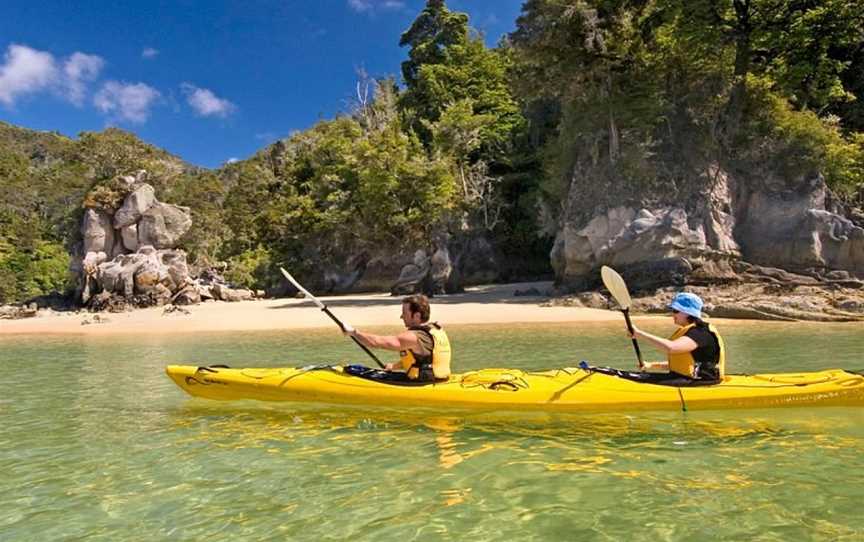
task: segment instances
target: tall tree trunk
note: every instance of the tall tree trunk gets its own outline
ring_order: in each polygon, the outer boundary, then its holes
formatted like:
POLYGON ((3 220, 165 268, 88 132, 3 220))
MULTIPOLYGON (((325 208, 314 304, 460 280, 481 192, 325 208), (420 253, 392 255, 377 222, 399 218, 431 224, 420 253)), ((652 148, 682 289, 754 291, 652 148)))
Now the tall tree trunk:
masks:
POLYGON ((727 148, 731 147, 740 127, 746 96, 746 81, 750 66, 752 51, 752 37, 751 4, 750 0, 732 0, 736 18, 734 27, 735 49, 734 77, 733 86, 723 116, 721 134, 721 145, 727 148))
POLYGON ((459 165, 460 178, 462 184, 463 192, 463 196, 465 199, 465 201, 468 201, 468 191, 467 182, 465 177, 464 166, 460 160, 459 165))
POLYGON ((606 98, 608 106, 609 122, 609 157, 610 163, 614 165, 617 162, 620 152, 619 134, 615 119, 612 96, 613 96, 613 90, 612 75, 607 72, 606 83, 606 98))

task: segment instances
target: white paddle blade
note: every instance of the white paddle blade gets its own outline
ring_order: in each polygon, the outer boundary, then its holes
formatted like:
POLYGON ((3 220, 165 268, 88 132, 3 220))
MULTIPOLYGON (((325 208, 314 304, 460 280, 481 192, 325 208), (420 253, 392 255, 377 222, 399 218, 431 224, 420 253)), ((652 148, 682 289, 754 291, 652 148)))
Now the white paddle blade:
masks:
POLYGON ((607 266, 602 266, 601 271, 601 277, 604 284, 619 305, 622 310, 629 310, 632 303, 626 284, 621 276, 613 269, 607 266))
POLYGON ((290 282, 307 298, 311 299, 319 308, 324 309, 324 304, 316 298, 304 288, 292 277, 290 273, 285 270, 284 268, 280 267, 280 270, 285 277, 290 282))

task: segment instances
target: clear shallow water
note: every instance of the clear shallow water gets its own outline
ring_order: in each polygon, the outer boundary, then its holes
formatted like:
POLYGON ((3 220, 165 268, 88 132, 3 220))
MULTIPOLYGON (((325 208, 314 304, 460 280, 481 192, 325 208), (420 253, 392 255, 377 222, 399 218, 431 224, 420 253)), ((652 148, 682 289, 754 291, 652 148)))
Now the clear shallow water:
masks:
MULTIPOLYGON (((167 363, 273 366, 363 360, 363 353, 332 330, 326 331, 132 338, 0 337, 0 364, 6 377, 0 407, 0 540, 706 540, 864 540, 864 411, 852 408, 576 416, 474 414, 242 402, 218 403, 188 398, 163 375, 167 363)), ((579 360, 630 368, 634 358, 619 324, 450 328, 459 370, 496 366, 542 369, 574 364, 579 360)), ((859 325, 724 324, 733 372, 797 371, 834 367, 864 369, 864 329, 859 325)), ((651 322, 648 329, 668 333, 668 325, 651 322)))

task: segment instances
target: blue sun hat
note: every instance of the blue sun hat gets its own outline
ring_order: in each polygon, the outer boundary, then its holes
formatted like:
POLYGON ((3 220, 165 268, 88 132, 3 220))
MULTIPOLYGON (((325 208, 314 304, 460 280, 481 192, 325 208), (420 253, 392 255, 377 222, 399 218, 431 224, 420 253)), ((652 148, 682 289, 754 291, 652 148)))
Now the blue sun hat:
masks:
POLYGON ((669 308, 683 313, 693 317, 701 319, 702 317, 702 312, 703 302, 701 298, 694 294, 686 292, 680 292, 674 296, 671 302, 668 306, 669 308))

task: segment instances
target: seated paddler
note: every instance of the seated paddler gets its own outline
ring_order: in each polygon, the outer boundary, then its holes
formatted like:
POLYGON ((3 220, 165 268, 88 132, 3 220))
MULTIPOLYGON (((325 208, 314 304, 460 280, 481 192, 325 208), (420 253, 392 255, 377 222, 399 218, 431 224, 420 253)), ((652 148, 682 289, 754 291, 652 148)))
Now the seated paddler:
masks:
POLYGON ((725 372, 725 348, 724 341, 713 325, 704 321, 702 312, 703 302, 699 296, 686 292, 680 292, 675 295, 668 307, 672 312, 673 321, 678 328, 667 340, 637 328, 634 324, 631 338, 645 339, 657 348, 667 354, 667 362, 646 363, 646 368, 652 372, 663 371, 652 376, 652 380, 662 381, 676 379, 680 379, 684 382, 689 381, 710 383, 722 380, 725 372))
POLYGON ((387 373, 383 379, 390 380, 400 380, 416 382, 435 382, 446 381, 450 375, 451 350, 449 340, 443 328, 436 322, 429 322, 431 309, 428 298, 420 293, 403 298, 401 306, 401 318, 406 329, 397 335, 378 335, 358 330, 345 323, 343 334, 353 337, 366 347, 397 351, 400 356, 398 361, 386 364, 385 369, 387 373))

